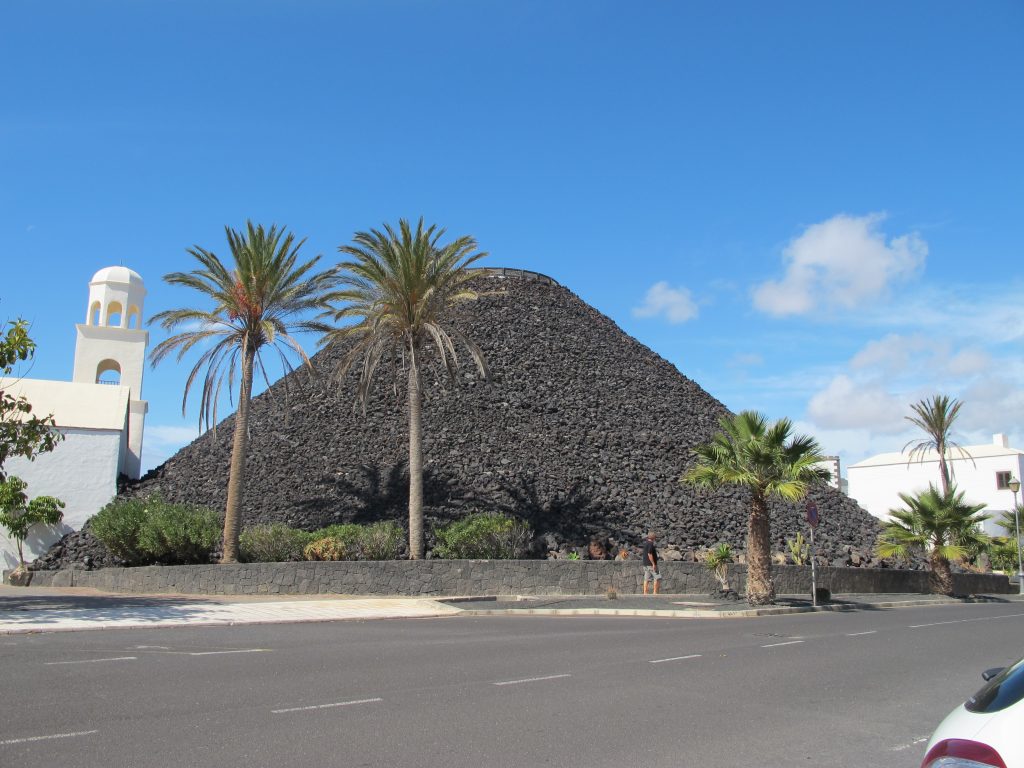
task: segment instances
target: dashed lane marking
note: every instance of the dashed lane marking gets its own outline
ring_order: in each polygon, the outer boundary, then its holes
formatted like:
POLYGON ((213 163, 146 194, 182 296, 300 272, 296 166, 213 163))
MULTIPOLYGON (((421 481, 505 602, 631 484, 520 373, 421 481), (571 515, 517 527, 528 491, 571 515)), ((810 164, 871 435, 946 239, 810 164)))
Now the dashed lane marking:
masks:
POLYGON ((382 698, 372 698, 316 705, 270 710, 274 714, 278 714, 325 709, 357 705, 381 702, 382 698))
POLYGON ((701 654, 693 654, 689 655, 654 660, 650 660, 649 663, 654 664, 683 660, 692 659, 701 657, 701 654))
POLYGON ((494 682, 493 685, 498 686, 503 686, 550 680, 571 677, 571 674, 556 674, 558 675, 553 675, 537 677, 506 681, 494 682))
POLYGON ((252 649, 222 650, 218 651, 192 652, 185 652, 185 655, 194 656, 223 655, 226 654, 236 654, 257 653, 268 652, 272 649, 254 648, 252 649))
POLYGON ((789 645, 798 644, 806 642, 802 640, 793 640, 789 641, 760 646, 763 648, 770 648, 789 645))
POLYGON ((877 630, 872 630, 868 631, 854 633, 848 633, 847 636, 851 637, 867 635, 873 634, 877 633, 877 630))
POLYGON ((892 747, 888 751, 897 752, 916 747, 917 746, 928 741, 929 737, 927 736, 916 738, 908 743, 892 747))
POLYGON ((62 665, 83 664, 105 662, 111 662, 137 660, 137 657, 133 656, 126 656, 122 657, 102 658, 96 659, 74 660, 67 661, 47 662, 43 665, 62 665))
POLYGON ((953 620, 916 625, 911 625, 907 628, 920 628, 961 623, 998 620, 1007 618, 1022 617, 1024 613, 1020 614, 1012 614, 997 616, 971 618, 967 619, 953 620))
POLYGON ((49 740, 77 737, 90 735, 98 733, 98 730, 89 730, 91 731, 76 732, 29 737, 17 738, 0 741, 0 746, 12 745, 49 740))

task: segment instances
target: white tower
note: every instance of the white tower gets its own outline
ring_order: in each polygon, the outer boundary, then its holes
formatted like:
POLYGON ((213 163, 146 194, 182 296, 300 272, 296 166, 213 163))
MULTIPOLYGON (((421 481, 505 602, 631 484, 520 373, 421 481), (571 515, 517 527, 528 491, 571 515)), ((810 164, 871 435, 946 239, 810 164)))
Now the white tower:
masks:
POLYGON ((148 403, 141 398, 145 357, 149 333, 141 328, 146 291, 141 276, 126 267, 115 266, 99 270, 90 281, 88 309, 85 324, 78 324, 74 367, 72 380, 77 383, 118 385, 129 389, 128 441, 122 471, 132 479, 141 475, 141 457, 145 416, 148 410, 148 403))

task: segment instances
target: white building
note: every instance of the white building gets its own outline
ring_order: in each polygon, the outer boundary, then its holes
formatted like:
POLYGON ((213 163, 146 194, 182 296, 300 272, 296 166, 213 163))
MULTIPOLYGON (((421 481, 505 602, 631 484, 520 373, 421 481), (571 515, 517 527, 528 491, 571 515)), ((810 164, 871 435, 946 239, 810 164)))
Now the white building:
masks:
MULTIPOLYGON (((890 509, 905 507, 898 493, 912 494, 927 490, 929 483, 941 488, 938 455, 933 450, 922 457, 912 457, 907 453, 883 453, 847 467, 849 495, 874 516, 888 520, 890 509)), ((968 503, 985 505, 985 511, 993 515, 1013 509, 1014 493, 1006 486, 1011 477, 1019 480, 1024 470, 1024 451, 1009 447, 1007 436, 996 433, 991 444, 964 446, 961 451, 953 449, 947 460, 953 481, 968 503)), ((985 532, 1005 535, 992 521, 986 521, 985 532)))
MULTIPOLYGON (((141 397, 148 332, 141 329, 146 290, 140 275, 124 267, 108 267, 97 272, 90 282, 85 322, 76 326, 77 337, 72 382, 8 378, 0 378, 0 389, 15 396, 24 395, 38 417, 51 413, 64 438, 51 453, 40 455, 33 462, 16 456, 5 463, 4 472, 26 480, 28 496, 51 495, 65 501, 64 523, 50 530, 38 525, 26 541, 25 556, 28 561, 43 553, 65 533, 78 528, 116 494, 119 473, 134 479, 140 477, 144 422, 149 405, 141 397)), ((17 565, 17 546, 0 531, 0 567, 11 568, 17 565)))

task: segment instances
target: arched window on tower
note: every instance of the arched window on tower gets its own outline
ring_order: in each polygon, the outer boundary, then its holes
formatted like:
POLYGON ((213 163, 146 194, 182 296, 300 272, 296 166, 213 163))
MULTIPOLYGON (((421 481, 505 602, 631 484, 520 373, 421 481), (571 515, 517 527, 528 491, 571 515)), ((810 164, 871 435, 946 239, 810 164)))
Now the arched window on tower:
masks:
POLYGON ((135 329, 139 327, 140 323, 140 312, 138 306, 132 305, 128 311, 127 323, 126 327, 130 329, 135 329))
POLYGON ((96 378, 96 383, 100 384, 115 385, 120 385, 121 371, 121 367, 117 361, 110 359, 105 359, 98 364, 96 378))
POLYGON ((97 326, 100 325, 101 319, 101 303, 98 301, 94 301, 90 307, 89 316, 86 324, 97 326))
POLYGON ((121 322, 123 309, 121 304, 115 301, 110 303, 107 308, 106 325, 110 327, 121 327, 121 322))

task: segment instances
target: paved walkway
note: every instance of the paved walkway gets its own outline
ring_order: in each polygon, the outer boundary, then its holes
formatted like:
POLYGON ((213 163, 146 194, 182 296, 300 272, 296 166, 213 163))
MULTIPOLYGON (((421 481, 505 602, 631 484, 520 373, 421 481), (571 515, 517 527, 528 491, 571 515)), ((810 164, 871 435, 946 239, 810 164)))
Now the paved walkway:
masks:
POLYGON ((220 596, 126 595, 103 593, 94 590, 0 587, 0 634, 130 628, 337 621, 348 619, 418 618, 460 614, 459 609, 436 601, 411 598, 344 598, 336 596, 302 596, 296 600, 276 596, 271 599, 238 599, 220 596))
MULTIPOLYGON (((776 605, 752 610, 745 603, 716 601, 701 595, 622 596, 614 601, 602 596, 540 596, 525 598, 475 598, 451 599, 346 597, 336 595, 252 597, 178 595, 130 595, 105 593, 85 588, 0 587, 0 634, 127 628, 313 622, 355 619, 413 618, 479 615, 638 616, 673 618, 733 618, 823 610, 876 610, 907 606, 961 602, 949 598, 920 595, 837 595, 830 604, 814 609, 804 596, 782 596, 776 605)), ((969 598, 974 601, 1017 601, 1017 595, 969 598)))

